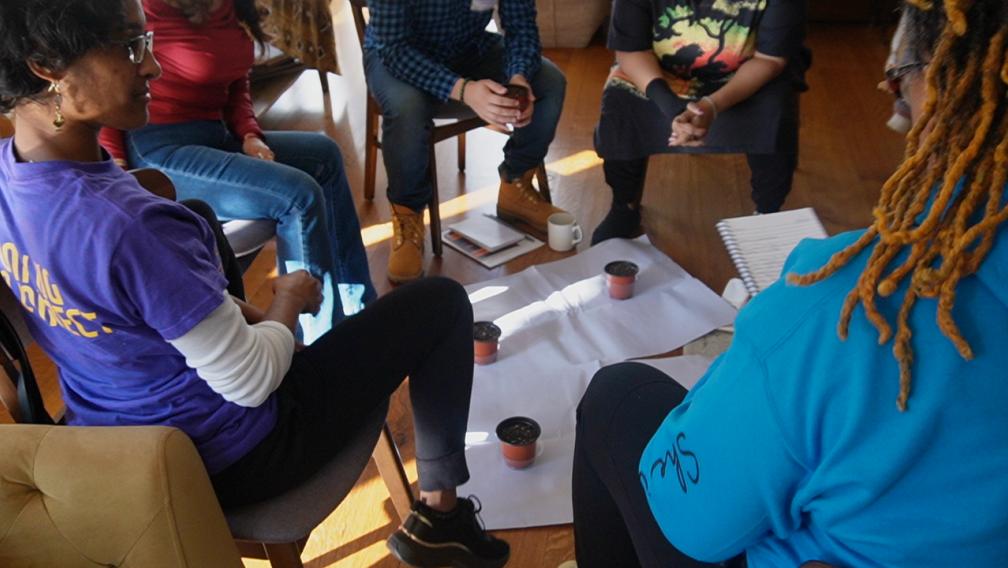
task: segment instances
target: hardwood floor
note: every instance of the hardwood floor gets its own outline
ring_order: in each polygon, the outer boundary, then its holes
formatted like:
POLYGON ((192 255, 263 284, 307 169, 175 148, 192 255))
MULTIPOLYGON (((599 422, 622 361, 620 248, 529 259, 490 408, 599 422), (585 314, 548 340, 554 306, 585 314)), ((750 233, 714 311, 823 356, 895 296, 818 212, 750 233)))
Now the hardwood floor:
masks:
MULTIPOLYGON (((808 40, 816 59, 809 76, 811 90, 802 97, 801 160, 787 208, 814 206, 831 234, 867 224, 879 188, 902 156, 902 139, 883 127, 892 104, 889 97, 875 90, 887 49, 881 30, 860 26, 813 26, 808 40)), ((742 156, 661 156, 651 162, 643 206, 646 231, 658 247, 719 293, 734 271, 713 227, 718 218, 751 213, 747 167, 742 156)), ((256 102, 266 129, 294 129, 326 132, 340 144, 364 231, 373 279, 381 294, 391 288, 384 275, 391 232, 384 171, 380 164, 375 202, 363 201, 364 84, 359 51, 348 14, 337 11, 335 22, 342 75, 330 77, 330 96, 325 101, 315 72, 262 88, 256 102)), ((598 115, 601 87, 612 58, 604 47, 597 45, 581 50, 548 50, 547 55, 568 75, 567 101, 555 141, 546 159, 555 203, 573 213, 589 235, 609 207, 609 191, 602 178, 601 164, 592 150, 592 133, 598 115)), ((383 540, 396 526, 390 501, 373 466, 368 467, 354 491, 323 525, 313 532, 302 557, 308 567, 398 567, 387 552, 383 540)), ((443 220, 448 224, 496 201, 497 169, 505 136, 483 129, 470 133, 467 171, 457 173, 454 141, 443 142, 437 147, 443 220)), ((512 544, 512 567, 553 567, 573 557, 573 538, 570 526, 559 526, 500 532, 512 544)), ((441 274, 465 283, 477 282, 568 256, 543 248, 495 270, 487 270, 447 248, 442 259, 428 258, 428 274, 441 274)), ((393 402, 389 420, 413 482, 416 478, 408 401, 401 388, 393 402)), ((268 304, 275 249, 267 247, 245 275, 250 301, 261 306, 268 304)), ((41 375, 52 408, 60 406, 54 373, 49 365, 41 375)), ((246 566, 266 566, 265 562, 247 560, 246 566)))

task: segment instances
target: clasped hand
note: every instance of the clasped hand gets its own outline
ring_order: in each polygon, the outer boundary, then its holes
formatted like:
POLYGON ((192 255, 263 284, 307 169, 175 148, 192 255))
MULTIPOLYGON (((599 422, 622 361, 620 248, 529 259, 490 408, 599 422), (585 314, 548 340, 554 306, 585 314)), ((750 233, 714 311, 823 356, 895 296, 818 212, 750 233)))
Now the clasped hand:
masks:
POLYGON ((671 133, 667 146, 674 147, 678 146, 685 147, 696 147, 704 145, 704 139, 714 119, 714 111, 705 100, 689 102, 685 111, 672 120, 671 133))
POLYGON ((519 101, 504 96, 507 92, 507 87, 490 79, 485 79, 468 82, 462 94, 462 102, 471 108, 481 118, 488 123, 505 129, 509 124, 515 128, 520 128, 529 124, 533 115, 535 96, 527 80, 521 75, 515 75, 509 80, 513 84, 520 85, 527 88, 529 94, 528 105, 524 111, 519 111, 519 101))

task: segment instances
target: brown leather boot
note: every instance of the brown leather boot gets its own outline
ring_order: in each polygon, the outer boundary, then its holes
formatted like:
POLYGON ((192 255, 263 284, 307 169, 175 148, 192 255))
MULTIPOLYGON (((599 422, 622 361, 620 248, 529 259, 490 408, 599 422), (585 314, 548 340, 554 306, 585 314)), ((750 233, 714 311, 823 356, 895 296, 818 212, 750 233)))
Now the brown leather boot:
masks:
POLYGON ((407 207, 392 203, 393 240, 388 263, 387 276, 390 281, 397 284, 417 279, 423 275, 424 241, 424 226, 422 213, 418 213, 407 207))
POLYGON ((530 169, 519 178, 511 181, 502 178, 498 197, 497 214, 501 219, 511 222, 520 221, 543 233, 547 233, 547 220, 550 215, 564 211, 549 203, 531 184, 536 169, 530 169))

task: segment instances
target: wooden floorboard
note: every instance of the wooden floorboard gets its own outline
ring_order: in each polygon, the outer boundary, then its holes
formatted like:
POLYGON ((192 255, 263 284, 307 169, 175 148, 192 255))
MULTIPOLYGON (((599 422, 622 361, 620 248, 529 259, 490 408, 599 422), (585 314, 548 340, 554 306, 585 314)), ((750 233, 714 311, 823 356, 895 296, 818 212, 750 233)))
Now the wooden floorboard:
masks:
MULTIPOLYGON (((886 51, 882 33, 876 28, 837 25, 812 27, 809 40, 816 62, 808 77, 812 89, 802 97, 801 157, 794 190, 785 207, 814 206, 831 233, 864 225, 883 181, 900 161, 902 139, 884 128, 892 100, 875 90, 886 51)), ((747 167, 741 156, 661 156, 651 163, 644 200, 645 228, 656 245, 719 293, 734 271, 713 227, 719 218, 751 213, 747 167)), ((282 94, 264 87, 257 97, 257 108, 268 110, 260 118, 266 129, 295 129, 326 132, 340 144, 364 233, 374 282, 382 294, 392 288, 384 276, 390 230, 385 175, 380 164, 375 202, 362 199, 364 119, 364 81, 351 22, 337 16, 336 29, 343 76, 330 76, 331 94, 324 101, 316 73, 309 72, 283 86, 282 94)), ((550 50, 546 53, 567 73, 567 101, 555 141, 547 158, 555 203, 576 215, 588 236, 608 208, 609 192, 603 181, 601 167, 592 150, 592 134, 598 113, 601 90, 612 56, 598 44, 583 50, 550 50)), ((312 534, 302 557, 308 567, 398 567, 385 550, 384 540, 396 526, 394 511, 374 466, 368 467, 351 496, 312 534)), ((506 137, 483 129, 470 134, 467 172, 457 174, 454 141, 442 142, 437 149, 444 222, 449 223, 495 202, 498 181, 496 169, 506 137)), ((512 567, 553 567, 573 557, 573 535, 569 525, 500 532, 513 546, 512 567)), ((566 257, 543 248, 502 267, 489 271, 447 248, 442 259, 429 259, 428 274, 442 274, 467 284, 519 271, 531 265, 566 257)), ((390 424, 403 455, 410 478, 416 480, 409 403, 400 388, 391 405, 390 424)), ((270 301, 275 248, 267 247, 245 275, 247 294, 252 302, 263 307, 270 301)), ((43 387, 53 409, 59 406, 55 374, 36 351, 43 387)), ((265 562, 248 560, 246 566, 265 566, 265 562)))

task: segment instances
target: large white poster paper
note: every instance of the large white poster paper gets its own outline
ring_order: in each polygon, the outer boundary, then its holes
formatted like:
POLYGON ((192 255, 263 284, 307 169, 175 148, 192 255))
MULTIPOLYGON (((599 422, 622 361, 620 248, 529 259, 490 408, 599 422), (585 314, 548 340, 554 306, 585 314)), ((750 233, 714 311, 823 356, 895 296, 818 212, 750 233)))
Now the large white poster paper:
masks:
MULTIPOLYGON (((576 407, 593 374, 606 364, 669 351, 734 320, 735 310, 643 239, 631 241, 613 239, 565 260, 526 269, 520 273, 467 287, 477 320, 492 320, 503 329, 498 362, 476 367, 467 440, 467 456, 472 480, 460 489, 460 494, 476 494, 484 504, 483 518, 489 530, 566 523, 572 520, 570 483, 576 407), (536 419, 543 431, 537 462, 529 469, 517 471, 505 467, 494 432, 497 423, 510 416, 526 416, 536 419), (634 298, 621 301, 608 298, 601 269, 612 260, 630 260, 640 267, 634 298)), ((657 366, 686 386, 692 386, 710 362, 702 357, 679 357, 665 360, 644 362, 657 366)))

